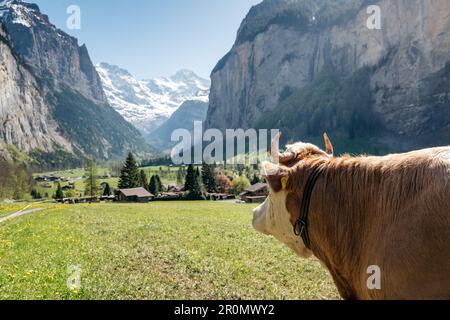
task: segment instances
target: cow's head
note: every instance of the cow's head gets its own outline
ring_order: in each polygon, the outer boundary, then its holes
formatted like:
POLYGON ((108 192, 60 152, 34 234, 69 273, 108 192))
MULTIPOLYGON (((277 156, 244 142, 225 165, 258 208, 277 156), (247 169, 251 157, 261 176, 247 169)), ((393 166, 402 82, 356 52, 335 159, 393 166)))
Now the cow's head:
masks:
POLYGON ((293 250, 300 256, 306 258, 310 257, 312 253, 308 250, 299 236, 294 233, 293 227, 299 216, 300 204, 302 196, 299 192, 303 189, 303 185, 307 181, 299 181, 299 179, 303 180, 298 173, 303 170, 306 172, 311 161, 319 161, 323 159, 330 159, 333 155, 333 147, 326 133, 325 136, 326 152, 314 145, 305 143, 297 143, 292 145, 288 145, 286 152, 281 154, 278 147, 280 135, 278 135, 274 140, 272 144, 272 163, 266 162, 262 164, 262 171, 270 187, 270 195, 263 204, 254 210, 253 226, 258 231, 264 234, 273 236, 280 241, 284 243, 293 250), (273 164, 275 162, 280 164, 273 164))

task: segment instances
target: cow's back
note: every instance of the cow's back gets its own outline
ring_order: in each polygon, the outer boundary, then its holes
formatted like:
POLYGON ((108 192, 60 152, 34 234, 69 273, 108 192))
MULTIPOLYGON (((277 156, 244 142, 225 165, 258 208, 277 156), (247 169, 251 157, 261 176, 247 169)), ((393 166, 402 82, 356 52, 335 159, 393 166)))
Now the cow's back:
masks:
POLYGON ((450 148, 434 148, 401 155, 390 156, 386 163, 404 168, 403 174, 409 177, 398 177, 400 183, 397 192, 405 196, 398 207, 397 212, 386 212, 372 236, 367 262, 369 265, 379 263, 382 275, 382 290, 376 291, 368 290, 366 298, 399 299, 450 299, 450 148))

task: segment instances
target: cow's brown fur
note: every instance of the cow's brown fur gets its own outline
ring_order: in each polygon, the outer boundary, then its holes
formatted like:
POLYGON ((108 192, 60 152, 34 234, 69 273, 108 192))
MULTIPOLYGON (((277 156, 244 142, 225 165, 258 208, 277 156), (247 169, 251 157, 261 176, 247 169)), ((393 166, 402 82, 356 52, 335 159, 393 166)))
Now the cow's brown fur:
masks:
MULTIPOLYGON (((309 217, 309 230, 313 253, 329 270, 343 298, 350 299, 450 299, 450 148, 439 148, 383 157, 329 157, 313 149, 301 151, 296 160, 281 164, 278 177, 289 175, 286 203, 293 225, 299 216, 299 209, 305 183, 314 168, 320 165, 325 169, 313 192, 309 217), (375 264, 382 269, 382 290, 370 290, 367 286, 367 268, 375 264)), ((275 176, 270 176, 269 181, 277 192, 280 186, 275 176)))

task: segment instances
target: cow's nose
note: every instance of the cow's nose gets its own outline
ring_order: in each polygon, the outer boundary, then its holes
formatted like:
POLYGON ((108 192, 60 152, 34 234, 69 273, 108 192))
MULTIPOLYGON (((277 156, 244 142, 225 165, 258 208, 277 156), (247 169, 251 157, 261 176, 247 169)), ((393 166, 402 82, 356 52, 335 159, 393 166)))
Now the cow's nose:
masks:
POLYGON ((256 230, 259 232, 266 233, 264 219, 265 212, 263 204, 253 210, 253 222, 252 224, 255 230, 256 230))

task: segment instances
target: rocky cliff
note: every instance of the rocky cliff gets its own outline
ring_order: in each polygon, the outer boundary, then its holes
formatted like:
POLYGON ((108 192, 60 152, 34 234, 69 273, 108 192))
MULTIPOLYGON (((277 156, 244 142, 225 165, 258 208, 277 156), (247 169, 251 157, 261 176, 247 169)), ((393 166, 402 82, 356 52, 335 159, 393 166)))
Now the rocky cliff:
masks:
POLYGON ((77 39, 68 35, 51 24, 47 16, 41 13, 37 5, 24 2, 20 0, 5 0, 1 10, 3 11, 2 23, 5 30, 8 34, 15 51, 32 70, 36 77, 56 86, 66 85, 74 88, 85 96, 101 102, 106 102, 100 79, 91 61, 85 45, 79 46, 77 39))
POLYGON ((50 111, 45 101, 43 94, 38 85, 29 68, 26 64, 20 62, 20 58, 13 51, 4 31, 0 26, 0 130, 0 137, 3 147, 0 146, 2 157, 7 157, 7 151, 6 145, 15 145, 18 149, 28 152, 37 149, 52 151, 55 144, 62 146, 71 151, 71 146, 69 142, 62 137, 57 131, 57 125, 51 119, 50 111))
POLYGON ((360 151, 382 151, 401 150, 430 145, 450 143, 450 63, 450 3, 446 0, 383 0, 375 1, 353 0, 266 0, 252 8, 238 31, 236 43, 231 50, 217 65, 213 71, 207 126, 221 129, 232 128, 266 127, 279 128, 284 131, 286 140, 315 139, 324 131, 331 131, 338 140, 346 141, 360 151), (367 21, 371 14, 366 13, 368 6, 376 4, 381 8, 381 30, 367 28, 367 21))
POLYGON ((88 156, 103 159, 120 156, 129 151, 140 153, 146 153, 150 151, 140 133, 109 106, 99 77, 91 61, 86 46, 79 46, 77 40, 58 29, 50 23, 48 17, 40 12, 38 6, 17 0, 2 0, 0 4, 0 118, 2 124, 0 128, 0 154, 8 158, 8 146, 12 146, 37 158, 45 158, 48 162, 52 157, 78 159, 88 156))

